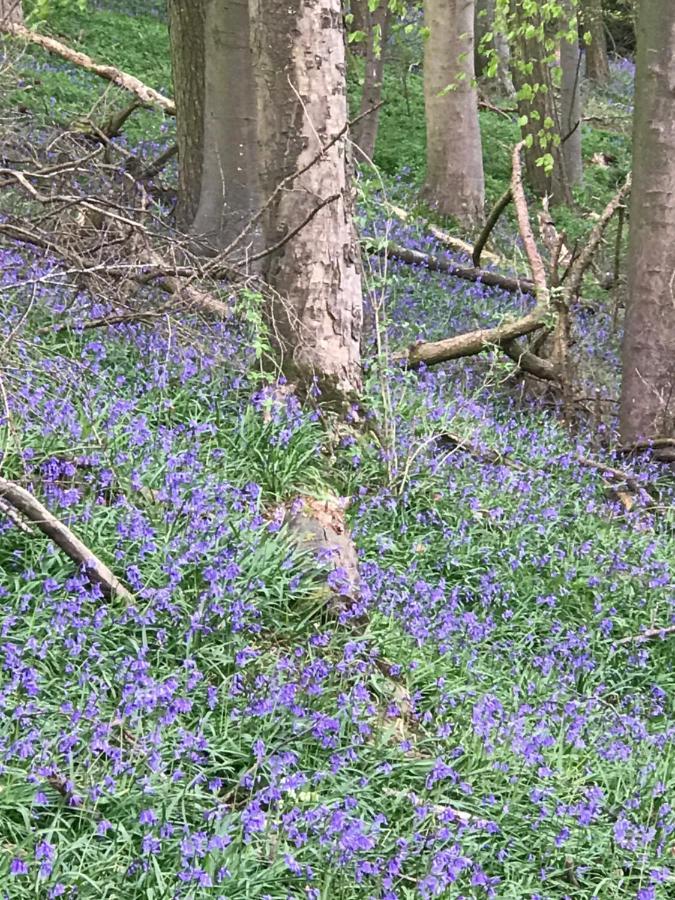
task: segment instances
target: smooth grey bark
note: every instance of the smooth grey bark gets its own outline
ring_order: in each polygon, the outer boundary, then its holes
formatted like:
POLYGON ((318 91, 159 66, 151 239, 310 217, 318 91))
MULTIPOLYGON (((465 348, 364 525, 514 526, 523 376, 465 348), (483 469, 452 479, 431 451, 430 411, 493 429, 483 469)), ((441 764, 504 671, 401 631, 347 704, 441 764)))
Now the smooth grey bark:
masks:
POLYGON ((364 115, 356 124, 352 131, 352 138, 367 159, 372 159, 375 151, 379 120, 379 109, 374 109, 382 98, 386 45, 389 31, 390 15, 388 0, 381 0, 374 11, 367 10, 367 37, 363 87, 360 105, 360 114, 364 115))
POLYGON ((22 5, 22 0, 0 0, 0 28, 7 25, 24 24, 22 5))
POLYGON ((565 0, 564 7, 567 14, 570 32, 575 35, 574 40, 567 40, 567 36, 562 37, 560 51, 560 64, 562 76, 560 101, 561 105, 560 117, 563 161, 565 169, 564 176, 569 187, 580 185, 583 179, 581 110, 581 61, 582 57, 578 39, 578 24, 573 3, 569 0, 565 0))
POLYGON ((609 67, 604 19, 602 4, 602 0, 582 0, 582 13, 583 29, 590 34, 591 39, 586 48, 586 74, 588 78, 600 83, 606 83, 609 78, 609 67))
MULTIPOLYGON (((249 22, 248 0, 171 0, 169 8, 176 96, 181 200, 179 219, 184 228, 197 238, 196 246, 206 251, 221 251, 236 238, 258 208, 256 103, 249 22)), ((240 257, 246 249, 242 244, 237 251, 240 257)))
POLYGON ((425 197, 442 214, 456 218, 463 226, 471 228, 479 224, 484 217, 484 180, 481 139, 478 116, 478 102, 474 70, 474 0, 424 0, 425 25, 428 30, 424 53, 424 83, 427 141, 427 170, 424 192, 425 197))
POLYGON ((294 383, 305 389, 316 379, 324 399, 342 401, 359 393, 361 386, 360 340, 362 316, 362 297, 359 253, 352 215, 352 197, 347 175, 346 146, 347 108, 344 39, 340 0, 251 0, 252 34, 254 38, 254 66, 258 81, 259 164, 263 196, 270 197, 283 180, 287 180, 263 215, 264 246, 273 250, 264 257, 264 270, 272 295, 268 309, 271 337, 283 372, 294 383))
POLYGON ((630 210, 630 232, 628 270, 628 297, 623 346, 623 376, 620 413, 621 440, 625 445, 658 438, 675 438, 675 5, 669 0, 642 0, 639 10, 635 108, 633 140, 633 185, 630 210))
MULTIPOLYGON (((203 0, 205 12, 204 23, 205 90, 203 132, 202 190, 191 231, 210 247, 221 251, 238 236, 258 208, 260 200, 257 182, 257 138, 255 85, 253 72, 248 0, 203 0)), ((245 247, 239 246, 237 255, 241 255, 245 247)))
POLYGON ((190 228, 199 204, 202 178, 203 143, 204 81, 204 12, 202 0, 169 0, 168 7, 177 131, 179 191, 176 215, 179 227, 185 232, 190 228))

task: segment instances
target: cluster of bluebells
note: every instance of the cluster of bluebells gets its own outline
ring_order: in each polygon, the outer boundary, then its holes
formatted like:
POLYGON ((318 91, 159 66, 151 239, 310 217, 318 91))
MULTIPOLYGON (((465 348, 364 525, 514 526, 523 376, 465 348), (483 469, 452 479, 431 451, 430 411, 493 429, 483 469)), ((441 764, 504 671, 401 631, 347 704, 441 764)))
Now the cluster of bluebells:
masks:
MULTIPOLYGON (((655 620, 669 626, 674 615, 672 518, 608 496, 578 457, 593 455, 592 434, 567 438, 556 421, 496 385, 489 365, 480 360, 420 373, 391 372, 387 378, 389 443, 350 436, 337 451, 337 475, 352 490, 351 523, 361 556, 362 596, 358 621, 326 617, 314 562, 292 552, 277 506, 315 485, 324 468, 318 415, 281 390, 262 387, 248 375, 248 336, 241 323, 121 324, 102 331, 34 332, 67 315, 81 325, 114 309, 66 286, 57 261, 21 248, 0 251, 0 342, 11 334, 12 369, 1 416, 3 472, 19 479, 102 555, 133 591, 133 603, 110 599, 49 542, 28 536, 0 517, 0 884, 8 897, 92 897, 92 887, 176 898, 230 897, 461 898, 627 898, 664 900, 673 894, 672 678, 666 643, 619 645, 615 640, 655 620), (472 455, 446 437, 461 430, 471 435, 472 455)), ((421 270, 393 268, 388 289, 389 338, 394 343, 493 323, 524 310, 527 300, 421 270)), ((433 252, 445 252, 418 232, 392 224, 395 240, 433 252)), ((642 460, 634 474, 647 485, 662 478, 656 466, 642 460)), ((600 317, 581 326, 590 345, 609 325, 600 317)), ((380 376, 372 378, 372 408, 382 403, 380 376)), ((672 505, 672 485, 663 484, 659 505, 672 505)))

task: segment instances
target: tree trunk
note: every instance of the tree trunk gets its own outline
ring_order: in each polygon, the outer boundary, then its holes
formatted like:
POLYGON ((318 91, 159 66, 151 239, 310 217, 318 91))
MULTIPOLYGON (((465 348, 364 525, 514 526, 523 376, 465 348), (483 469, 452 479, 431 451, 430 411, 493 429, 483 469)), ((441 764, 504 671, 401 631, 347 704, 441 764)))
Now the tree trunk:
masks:
MULTIPOLYGON (((177 86, 179 163, 181 193, 184 199, 180 217, 204 250, 222 250, 236 238, 258 208, 256 107, 249 23, 248 0, 199 0, 193 3, 173 0, 171 24, 173 33, 172 46, 177 86)), ((239 256, 244 252, 244 246, 239 246, 239 256)))
POLYGON ((201 190, 203 146, 204 78, 204 19, 203 0, 169 0, 168 7, 177 131, 179 188, 178 192, 177 223, 184 232, 190 228, 198 207, 201 190))
POLYGON ((561 99, 561 133, 563 158, 565 170, 564 174, 567 184, 571 187, 581 184, 583 176, 581 116, 581 53, 578 40, 578 25, 573 2, 566 0, 564 7, 569 16, 568 24, 570 32, 576 36, 570 41, 563 36, 560 49, 560 64, 562 72, 561 99))
POLYGON ((22 5, 21 0, 0 0, 0 30, 7 25, 24 24, 22 5))
POLYGON ((659 437, 674 438, 675 434, 675 204, 675 6, 671 0, 642 0, 639 13, 635 108, 633 143, 634 150, 628 270, 629 293, 623 343, 623 379, 620 414, 621 440, 626 445, 659 437))
POLYGON ((512 96, 514 91, 510 70, 510 51, 508 41, 506 37, 504 24, 500 23, 496 0, 476 0, 475 9, 475 25, 474 29, 475 37, 474 60, 475 73, 477 78, 484 78, 487 74, 487 57, 480 50, 481 41, 486 34, 492 34, 492 39, 489 43, 496 55, 496 71, 493 81, 498 90, 506 96, 512 96))
MULTIPOLYGON (((349 7, 349 11, 352 17, 349 27, 349 33, 354 34, 358 32, 367 35, 368 33, 368 20, 370 13, 368 0, 350 0, 349 7)), ((365 57, 367 52, 367 43, 365 38, 358 41, 354 41, 349 44, 350 49, 356 56, 365 57)), ((387 4, 389 0, 383 0, 387 4)))
MULTIPOLYGON (((191 230, 208 246, 218 250, 225 249, 240 233, 259 207, 255 82, 253 72, 248 0, 205 0, 205 86, 202 185, 199 204, 191 230)), ((238 255, 245 250, 241 245, 238 255)))
MULTIPOLYGON (((367 26, 367 43, 363 89, 360 106, 360 113, 364 114, 381 102, 382 94, 386 45, 389 30, 390 16, 389 6, 387 0, 381 0, 376 9, 372 12, 368 11, 367 26)), ((379 121, 379 109, 365 115, 355 126, 352 133, 353 140, 368 159, 372 159, 374 155, 379 121)))
POLYGON ((538 34, 542 24, 534 18, 535 33, 530 36, 525 35, 520 15, 521 10, 519 0, 511 0, 511 27, 515 29, 516 35, 512 49, 512 72, 517 99, 518 115, 526 123, 520 127, 523 140, 531 139, 524 152, 527 183, 538 196, 548 195, 553 197, 555 203, 569 203, 571 198, 565 175, 565 168, 560 141, 560 119, 556 106, 550 67, 542 41, 538 34), (537 162, 546 154, 550 154, 554 160, 551 172, 537 162))
POLYGON ((265 256, 265 273, 273 293, 269 308, 270 331, 283 373, 293 382, 307 389, 316 378, 324 399, 341 401, 356 394, 361 388, 360 342, 362 302, 359 256, 352 216, 352 201, 346 166, 346 137, 333 140, 346 129, 347 111, 344 46, 340 0, 322 0, 321 5, 303 0, 252 0, 251 9, 255 47, 255 70, 258 77, 259 152, 262 188, 268 197, 284 179, 288 180, 262 218, 266 248, 277 248, 265 256))
POLYGON ((474 73, 474 0, 424 0, 425 25, 429 30, 424 53, 424 82, 427 136, 427 172, 424 193, 429 202, 444 215, 451 216, 467 227, 474 227, 482 221, 484 210, 484 181, 481 138, 478 117, 478 102, 474 73))
POLYGON ((590 43, 586 48, 586 74, 588 78, 600 83, 606 83, 609 78, 609 68, 605 28, 602 4, 602 0, 583 0, 582 6, 583 24, 583 29, 591 35, 590 43))

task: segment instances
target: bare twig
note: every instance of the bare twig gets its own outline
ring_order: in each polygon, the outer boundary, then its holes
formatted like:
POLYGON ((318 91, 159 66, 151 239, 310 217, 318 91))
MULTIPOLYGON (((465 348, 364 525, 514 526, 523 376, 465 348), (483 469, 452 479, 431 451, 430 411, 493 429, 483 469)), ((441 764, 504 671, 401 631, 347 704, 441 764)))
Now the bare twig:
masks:
POLYGON ((54 516, 28 491, 16 483, 0 477, 0 498, 16 510, 24 519, 33 524, 56 544, 68 556, 79 565, 85 568, 87 574, 92 581, 99 584, 108 595, 115 595, 127 601, 133 600, 133 596, 104 563, 63 523, 54 516))
POLYGON ((640 643, 658 638, 664 638, 675 634, 675 625, 659 628, 658 627, 650 628, 636 635, 631 635, 614 642, 618 646, 633 643, 640 643))

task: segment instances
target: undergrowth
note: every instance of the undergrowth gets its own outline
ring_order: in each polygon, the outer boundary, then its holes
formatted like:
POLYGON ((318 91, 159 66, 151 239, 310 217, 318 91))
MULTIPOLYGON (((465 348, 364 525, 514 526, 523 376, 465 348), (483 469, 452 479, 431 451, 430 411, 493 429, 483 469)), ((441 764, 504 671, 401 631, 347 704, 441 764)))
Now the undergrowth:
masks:
MULTIPOLYGON (((249 371, 256 321, 126 324, 89 332, 77 326, 108 309, 52 277, 58 263, 21 247, 2 247, 0 329, 9 342, 2 365, 1 475, 21 480, 88 543, 135 592, 132 605, 105 597, 49 543, 0 519, 0 881, 7 898, 338 898, 493 897, 536 900, 665 900, 673 894, 673 668, 669 642, 616 643, 652 625, 673 622, 675 539, 672 478, 642 459, 625 463, 652 495, 649 502, 582 461, 606 457, 598 430, 567 431, 549 410, 514 388, 512 368, 490 357, 417 374, 376 365, 369 331, 366 390, 371 428, 337 437, 327 432, 316 410, 279 397, 249 371), (336 621, 325 614, 322 570, 291 547, 282 510, 300 495, 350 496, 349 518, 362 560, 363 605, 336 621), (75 324, 68 332, 48 331, 66 310, 75 324)), ((381 320, 393 345, 491 322, 518 311, 518 301, 494 290, 372 262, 369 278, 382 292, 381 320)), ((442 253, 418 224, 385 223, 383 196, 414 203, 404 165, 420 183, 423 132, 417 99, 414 128, 391 80, 378 153, 385 180, 362 178, 364 228, 442 253)), ((158 18, 94 12, 50 20, 51 28, 168 91, 165 27, 158 18)), ((80 117, 92 107, 101 87, 34 53, 19 62, 20 78, 31 78, 30 111, 37 117, 80 117)), ((616 161, 587 178, 586 201, 597 208, 621 176, 629 148, 624 137, 589 129, 587 153, 615 151, 616 161)), ((508 179, 509 122, 487 112, 483 115, 491 188, 497 195, 508 179)), ((128 131, 129 144, 158 141, 162 118, 147 112, 128 131)), ((592 343, 607 335, 608 315, 601 307, 582 335, 592 343)), ((518 254, 507 217, 498 234, 498 247, 517 263, 518 254)), ((568 226, 582 235, 583 206, 568 226)))

